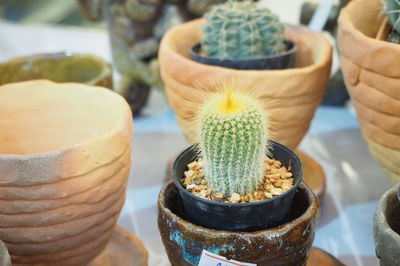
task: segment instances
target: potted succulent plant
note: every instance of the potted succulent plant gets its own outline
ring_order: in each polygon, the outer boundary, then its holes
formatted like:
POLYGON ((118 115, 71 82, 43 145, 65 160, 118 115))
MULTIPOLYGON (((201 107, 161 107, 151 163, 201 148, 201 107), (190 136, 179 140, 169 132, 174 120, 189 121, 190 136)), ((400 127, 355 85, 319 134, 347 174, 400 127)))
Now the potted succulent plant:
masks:
POLYGON ((343 9, 339 18, 339 25, 338 42, 341 58, 341 65, 347 87, 360 124, 362 133, 373 155, 383 167, 392 182, 396 183, 400 182, 400 132, 399 128, 400 114, 400 94, 398 89, 400 85, 400 46, 380 37, 379 27, 384 21, 384 17, 378 15, 385 9, 381 0, 355 0, 350 2, 348 6, 343 9))
POLYGON ((400 265, 400 252, 399 254, 400 246, 400 184, 393 187, 383 195, 376 210, 374 218, 374 236, 377 256, 380 260, 380 265, 383 266, 400 265))
MULTIPOLYGON (((161 42, 159 52, 159 59, 161 74, 170 106, 175 111, 178 123, 189 140, 193 145, 196 141, 191 136, 191 119, 197 106, 202 104, 204 99, 198 92, 207 92, 212 89, 208 87, 198 87, 195 83, 206 84, 213 80, 228 78, 234 76, 247 81, 246 86, 257 92, 265 106, 275 119, 274 124, 274 131, 270 137, 273 140, 285 145, 289 148, 295 150, 303 138, 307 131, 316 109, 324 95, 330 71, 332 55, 332 48, 329 42, 319 33, 313 32, 303 27, 287 25, 284 32, 284 39, 291 40, 297 47, 295 64, 293 68, 269 70, 237 69, 201 63, 192 59, 189 51, 195 45, 202 42, 204 34, 203 29, 207 21, 203 18, 172 27, 164 36, 161 42)), ((319 192, 323 191, 324 183, 324 174, 322 168, 312 159, 307 157, 305 167, 305 180, 317 180, 315 190, 319 192)), ((242 46, 248 49, 256 49, 251 46, 242 46)), ((245 1, 243 5, 250 5, 245 1)))
POLYGON ((201 63, 237 69, 281 69, 293 67, 295 58, 295 53, 297 49, 296 44, 289 40, 285 40, 284 30, 284 26, 274 14, 268 9, 264 7, 258 7, 254 2, 248 1, 228 1, 226 3, 214 6, 204 15, 206 21, 203 27, 203 36, 200 43, 194 45, 190 51, 192 59, 201 63))
POLYGON ((198 144, 189 148, 179 155, 174 164, 173 183, 166 183, 159 196, 159 228, 172 265, 198 265, 203 249, 237 260, 265 265, 273 262, 277 265, 303 265, 306 261, 312 243, 318 211, 318 203, 314 195, 307 186, 301 184, 302 172, 300 160, 294 153, 284 146, 268 139, 268 118, 260 101, 255 97, 246 92, 228 89, 218 93, 214 93, 208 97, 198 111, 193 126, 197 128, 198 144), (304 204, 300 209, 292 207, 293 200, 300 197, 304 204), (277 238, 264 246, 272 248, 268 251, 261 245, 273 236, 277 238), (285 250, 280 250, 278 242, 286 244, 285 250), (255 244, 260 244, 260 249, 249 251, 255 244), (242 243, 247 236, 248 242, 242 243))

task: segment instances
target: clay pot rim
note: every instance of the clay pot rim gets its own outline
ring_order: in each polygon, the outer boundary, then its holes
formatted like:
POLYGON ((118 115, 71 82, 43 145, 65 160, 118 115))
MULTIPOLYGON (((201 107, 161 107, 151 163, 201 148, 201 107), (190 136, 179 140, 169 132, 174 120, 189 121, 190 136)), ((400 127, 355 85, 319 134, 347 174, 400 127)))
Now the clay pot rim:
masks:
POLYGON ((300 224, 308 220, 312 217, 318 215, 319 211, 319 201, 309 187, 305 183, 301 182, 298 187, 299 189, 303 189, 306 193, 310 202, 310 204, 307 209, 302 215, 291 221, 287 223, 274 228, 272 228, 251 232, 240 232, 220 230, 206 228, 192 223, 182 218, 174 213, 168 208, 166 207, 165 198, 165 193, 174 189, 178 190, 172 180, 170 180, 163 185, 159 194, 158 201, 158 209, 163 211, 161 213, 159 210, 159 215, 163 215, 163 213, 178 224, 180 225, 184 223, 195 229, 200 232, 202 231, 223 233, 223 234, 243 236, 244 235, 250 235, 255 236, 262 235, 266 233, 283 234, 288 232, 291 228, 295 228, 295 224, 300 224))
MULTIPOLYGON (((69 147, 56 150, 48 151, 50 152, 35 153, 23 155, 19 154, 4 154, 0 153, 0 164, 3 160, 6 161, 12 160, 15 161, 26 161, 34 159, 55 158, 59 157, 69 152, 73 152, 78 149, 84 149, 85 146, 89 146, 94 144, 94 142, 105 142, 110 139, 122 133, 126 127, 126 123, 127 119, 132 119, 132 115, 131 110, 123 97, 117 93, 113 91, 106 88, 102 87, 79 83, 71 82, 59 83, 44 79, 39 79, 37 80, 32 80, 20 82, 15 82, 18 83, 50 83, 57 84, 57 86, 67 86, 76 85, 90 87, 91 90, 97 90, 101 89, 102 93, 110 94, 108 97, 114 97, 125 103, 121 105, 120 109, 120 119, 116 121, 113 128, 105 134, 93 137, 82 142, 78 144, 75 144, 69 147)), ((15 83, 8 83, 7 84, 0 86, 0 88, 8 86, 15 84, 15 83)))
POLYGON ((60 59, 69 57, 73 57, 80 60, 91 60, 100 66, 101 72, 95 77, 90 80, 86 81, 84 84, 92 85, 96 84, 107 76, 112 76, 112 68, 110 64, 105 60, 97 55, 85 53, 77 53, 67 50, 65 51, 56 52, 50 53, 40 53, 24 56, 12 58, 6 61, 0 62, 0 65, 3 65, 11 63, 17 63, 22 62, 28 60, 33 61, 47 59, 60 59))
POLYGON ((399 200, 399 204, 400 204, 400 200, 398 198, 398 194, 400 191, 400 184, 397 184, 390 189, 386 192, 384 193, 379 202, 376 213, 375 214, 375 220, 377 220, 382 221, 383 225, 381 226, 380 227, 398 241, 400 241, 400 234, 394 231, 390 225, 389 225, 385 214, 387 210, 387 204, 388 200, 394 197, 397 198, 394 200, 399 200))
MULTIPOLYGON (((300 184, 303 180, 303 173, 302 166, 301 162, 296 153, 284 145, 274 141, 268 140, 275 145, 277 145, 288 153, 294 156, 298 159, 300 163, 299 176, 295 181, 292 187, 288 190, 283 193, 272 198, 255 202, 241 203, 232 203, 220 202, 211 200, 212 204, 218 206, 222 206, 226 207, 231 206, 239 206, 244 207, 258 205, 264 203, 271 202, 277 200, 286 196, 294 190, 297 189, 300 184)), ((205 199, 198 196, 188 191, 183 187, 181 181, 180 183, 180 178, 175 175, 175 171, 173 171, 173 176, 172 178, 176 186, 178 183, 182 189, 183 193, 185 193, 188 197, 192 197, 201 202, 208 204, 210 204, 210 200, 205 199)), ((173 165, 173 169, 177 168, 175 165, 180 161, 182 157, 186 156, 186 152, 190 149, 196 149, 196 143, 187 148, 179 154, 175 161, 173 165)))
MULTIPOLYGON (((301 26, 290 25, 286 25, 287 28, 297 29, 301 29, 302 31, 306 31, 319 37, 321 41, 321 43, 319 46, 321 56, 318 61, 306 66, 302 67, 295 67, 286 69, 264 70, 241 70, 222 67, 219 66, 207 65, 197 62, 188 57, 181 54, 172 49, 170 43, 175 39, 175 35, 179 36, 181 31, 182 27, 192 26, 196 26, 198 24, 202 24, 206 21, 204 18, 200 18, 175 26, 168 31, 167 31, 162 40, 160 46, 159 54, 164 53, 163 49, 170 50, 167 52, 173 54, 178 57, 187 64, 195 64, 197 69, 202 68, 212 68, 225 69, 230 70, 232 74, 244 72, 249 73, 262 74, 266 71, 273 71, 277 73, 284 71, 287 73, 292 72, 293 74, 299 72, 311 72, 319 68, 323 68, 331 59, 331 51, 332 47, 328 40, 320 33, 314 32, 305 27, 301 26), (321 45, 323 42, 325 45, 321 45)), ((293 41, 297 47, 297 43, 293 41)), ((197 39, 195 43, 199 42, 197 39)))

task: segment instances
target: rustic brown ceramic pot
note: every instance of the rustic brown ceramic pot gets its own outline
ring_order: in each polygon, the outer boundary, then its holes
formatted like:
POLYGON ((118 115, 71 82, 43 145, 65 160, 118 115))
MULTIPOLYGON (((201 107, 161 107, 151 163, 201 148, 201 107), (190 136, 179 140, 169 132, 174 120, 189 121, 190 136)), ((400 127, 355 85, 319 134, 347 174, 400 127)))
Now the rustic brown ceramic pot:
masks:
POLYGON ((400 188, 400 185, 396 185, 383 195, 376 210, 374 220, 374 234, 377 258, 380 258, 380 266, 387 266, 400 265, 400 200, 397 194, 400 188))
POLYGON ((252 232, 233 232, 214 230, 198 226, 187 221, 182 207, 182 203, 175 185, 170 181, 164 185, 160 193, 158 201, 158 224, 164 246, 172 266, 182 266, 195 265, 199 262, 202 251, 204 249, 231 259, 244 262, 254 263, 260 266, 269 265, 280 265, 293 266, 305 265, 311 249, 314 238, 319 211, 319 204, 317 199, 310 189, 304 184, 300 185, 295 197, 291 213, 291 221, 276 228, 252 232))
POLYGON ((268 110, 277 121, 274 125, 274 135, 272 139, 292 149, 296 148, 306 133, 313 117, 314 113, 324 94, 331 67, 332 49, 330 44, 320 33, 316 33, 302 27, 288 26, 286 32, 286 38, 297 43, 296 63, 295 68, 282 70, 238 70, 198 63, 190 59, 189 49, 201 39, 201 27, 205 21, 200 19, 174 27, 165 34, 160 46, 159 57, 161 73, 170 105, 176 113, 178 122, 187 137, 189 137, 190 123, 195 109, 204 99, 194 90, 202 90, 195 87, 195 83, 206 85, 213 81, 234 77, 240 80, 245 80, 249 88, 259 88, 254 92, 261 97, 266 104, 268 110))
POLYGON ((338 41, 341 54, 341 62, 345 80, 348 89, 360 123, 362 132, 374 157, 380 162, 392 182, 396 183, 400 182, 400 62, 400 45, 377 39, 378 30, 384 18, 380 15, 383 9, 381 0, 355 0, 342 10, 339 20, 339 26, 338 41))
POLYGON ((54 53, 40 54, 29 56, 16 58, 0 63, 0 86, 7 83, 39 79, 46 79, 57 82, 73 82, 84 83, 90 85, 102 86, 112 89, 112 69, 110 65, 101 58, 94 55, 65 52, 61 52, 59 53, 54 53))
POLYGON ((61 84, 43 80, 0 85, 0 215, 0 239, 4 241, 9 251, 14 265, 85 265, 102 251, 111 235, 125 198, 125 191, 130 163, 132 127, 131 109, 123 98, 110 90, 103 88, 74 83, 65 83, 61 84))

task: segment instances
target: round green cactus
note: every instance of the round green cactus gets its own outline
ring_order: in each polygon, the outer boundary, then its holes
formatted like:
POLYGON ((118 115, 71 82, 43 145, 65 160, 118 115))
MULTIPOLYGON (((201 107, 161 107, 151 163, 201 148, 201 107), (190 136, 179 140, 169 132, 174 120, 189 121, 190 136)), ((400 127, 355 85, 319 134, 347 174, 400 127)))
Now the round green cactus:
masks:
POLYGON ((204 161, 204 168, 205 178, 214 192, 219 192, 228 197, 234 193, 238 193, 244 195, 255 191, 262 182, 264 174, 264 162, 266 155, 268 141, 267 130, 267 121, 264 110, 261 106, 257 99, 247 94, 237 91, 228 90, 220 93, 216 93, 209 98, 201 108, 199 115, 200 138, 199 149, 204 161))
POLYGON ((400 0, 387 0, 385 10, 388 17, 388 21, 389 23, 393 28, 393 29, 397 31, 397 33, 400 33, 400 0))
POLYGON ((281 54, 285 49, 284 25, 280 23, 278 17, 272 14, 270 10, 266 8, 258 7, 255 2, 247 1, 229 1, 223 4, 216 5, 209 11, 205 14, 206 22, 203 28, 203 37, 201 43, 203 51, 210 57, 224 59, 246 59, 263 57, 281 54))

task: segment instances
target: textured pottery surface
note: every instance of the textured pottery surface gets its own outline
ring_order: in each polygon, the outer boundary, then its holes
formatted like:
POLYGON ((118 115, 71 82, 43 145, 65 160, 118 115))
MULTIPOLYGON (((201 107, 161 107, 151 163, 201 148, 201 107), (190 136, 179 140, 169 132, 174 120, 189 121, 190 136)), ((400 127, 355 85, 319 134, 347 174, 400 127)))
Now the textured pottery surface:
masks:
POLYGON ((275 228, 253 232, 229 232, 209 229, 187 222, 182 211, 182 204, 177 190, 171 181, 164 185, 159 195, 158 206, 159 213, 158 224, 164 246, 172 265, 197 265, 203 249, 228 258, 244 262, 254 263, 260 266, 267 265, 297 265, 305 265, 311 249, 315 233, 319 210, 319 203, 315 196, 306 185, 301 184, 294 200, 291 222, 285 224, 275 228))
POLYGON ((377 257, 380 258, 380 266, 389 266, 400 265, 400 202, 397 195, 400 185, 397 185, 385 193, 382 197, 375 213, 374 222, 374 235, 377 257))
POLYGON ((240 80, 245 80, 250 88, 260 88, 257 92, 265 102, 269 103, 269 110, 277 121, 274 125, 274 135, 272 139, 292 149, 298 145, 308 130, 313 115, 323 96, 329 75, 331 65, 332 49, 330 44, 321 34, 313 32, 302 27, 288 26, 286 32, 287 39, 294 41, 298 46, 295 68, 284 70, 238 70, 202 64, 190 59, 189 49, 201 39, 201 28, 204 22, 200 19, 174 27, 165 34, 160 46, 159 57, 161 72, 169 102, 176 114, 178 122, 187 137, 192 117, 196 107, 202 102, 202 97, 194 90, 198 90, 194 84, 199 83, 206 86, 211 81, 234 77, 240 80))
POLYGON ((130 164, 132 125, 130 108, 122 97, 108 89, 74 83, 59 84, 43 80, 36 80, 0 86, 0 184, 0 239, 4 241, 9 251, 14 265, 85 265, 102 251, 111 235, 125 198, 125 190, 130 164))
POLYGON ((102 86, 112 89, 112 68, 108 63, 99 57, 87 54, 74 54, 67 52, 61 52, 59 53, 40 54, 29 56, 16 58, 0 63, 0 85, 3 85, 7 83, 31 80, 36 79, 46 79, 57 82, 73 82, 84 83, 90 85, 102 86))
POLYGON ((345 80, 348 89, 364 136, 374 157, 378 160, 388 174, 392 182, 396 183, 400 182, 400 62, 400 45, 381 40, 375 39, 384 16, 380 16, 383 9, 381 0, 353 0, 347 7, 343 9, 339 19, 339 46, 341 54, 341 62, 345 80))

